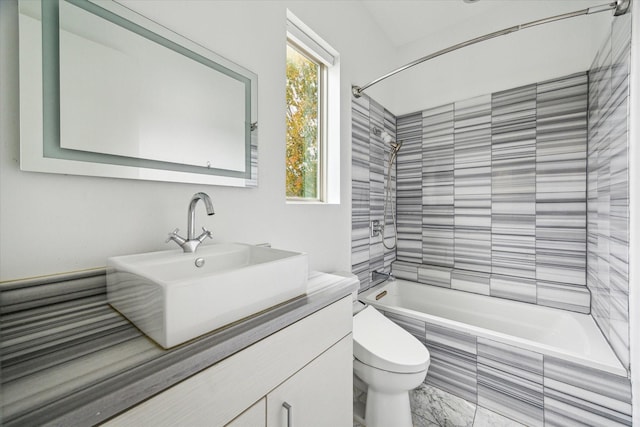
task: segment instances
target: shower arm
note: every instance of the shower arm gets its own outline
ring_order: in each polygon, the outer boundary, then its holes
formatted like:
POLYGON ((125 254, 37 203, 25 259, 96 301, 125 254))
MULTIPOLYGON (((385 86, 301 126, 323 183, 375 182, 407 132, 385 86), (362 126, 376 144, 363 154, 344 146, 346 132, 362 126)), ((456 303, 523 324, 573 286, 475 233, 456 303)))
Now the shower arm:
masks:
POLYGON ((352 86, 352 93, 358 99, 366 89, 392 76, 405 70, 432 59, 450 52, 484 41, 504 35, 516 32, 520 30, 569 18, 614 10, 614 16, 624 15, 629 9, 631 0, 617 0, 610 3, 581 10, 545 18, 514 26, 478 37, 446 48, 413 61, 380 77, 363 86, 352 86))

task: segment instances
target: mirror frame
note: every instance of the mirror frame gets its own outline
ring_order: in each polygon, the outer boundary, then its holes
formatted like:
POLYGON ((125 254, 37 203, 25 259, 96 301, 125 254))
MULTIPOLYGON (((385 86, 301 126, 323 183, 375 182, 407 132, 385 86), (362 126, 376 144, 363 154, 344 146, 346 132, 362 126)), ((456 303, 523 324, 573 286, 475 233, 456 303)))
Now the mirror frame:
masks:
POLYGON ((39 172, 159 181, 193 183, 242 187, 257 187, 257 145, 258 141, 257 120, 257 75, 190 40, 111 0, 19 0, 19 20, 27 19, 24 15, 37 14, 40 24, 36 31, 24 25, 19 25, 20 47, 19 51, 20 87, 20 170, 39 172), (181 54, 245 84, 245 171, 235 171, 98 153, 64 149, 60 147, 59 35, 58 1, 64 1, 181 54))

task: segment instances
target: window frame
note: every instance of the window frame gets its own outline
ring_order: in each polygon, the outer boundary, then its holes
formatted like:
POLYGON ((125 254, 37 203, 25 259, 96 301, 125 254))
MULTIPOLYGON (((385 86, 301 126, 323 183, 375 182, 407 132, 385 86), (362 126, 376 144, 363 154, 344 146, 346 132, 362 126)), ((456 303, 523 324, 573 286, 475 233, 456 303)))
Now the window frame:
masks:
POLYGON ((339 54, 328 44, 289 10, 287 10, 287 20, 286 43, 298 52, 320 66, 318 102, 318 174, 317 193, 315 198, 305 197, 290 197, 286 195, 286 175, 285 179, 285 197, 287 203, 316 204, 340 204, 340 67, 339 54))
POLYGON ((327 134, 327 92, 328 68, 327 64, 299 43, 293 38, 287 35, 287 47, 290 47, 310 61, 318 66, 318 98, 317 107, 318 121, 317 128, 318 160, 316 182, 316 197, 296 197, 286 196, 287 201, 298 202, 326 202, 326 176, 327 134))

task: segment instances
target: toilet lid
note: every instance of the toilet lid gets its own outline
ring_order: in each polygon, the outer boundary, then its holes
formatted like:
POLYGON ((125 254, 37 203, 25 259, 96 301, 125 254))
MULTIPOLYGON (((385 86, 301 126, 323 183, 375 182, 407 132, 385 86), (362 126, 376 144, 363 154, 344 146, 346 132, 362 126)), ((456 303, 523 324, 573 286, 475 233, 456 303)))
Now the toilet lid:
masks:
POLYGON ((430 356, 426 347, 411 334, 384 316, 372 306, 369 306, 354 316, 353 325, 354 357, 361 362, 376 368, 392 372, 405 373, 421 372, 427 369, 430 356))

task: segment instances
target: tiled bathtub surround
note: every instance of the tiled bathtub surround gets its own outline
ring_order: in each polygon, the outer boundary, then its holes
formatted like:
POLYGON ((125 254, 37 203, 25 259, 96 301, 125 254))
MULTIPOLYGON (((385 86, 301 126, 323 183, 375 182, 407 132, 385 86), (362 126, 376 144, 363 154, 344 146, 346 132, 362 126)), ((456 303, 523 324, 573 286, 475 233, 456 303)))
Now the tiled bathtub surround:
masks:
POLYGON ((587 73, 578 74, 466 100, 397 118, 398 138, 403 139, 407 150, 398 155, 398 250, 394 270, 398 277, 429 284, 582 312, 590 312, 590 298, 585 279, 586 241, 586 161, 587 139, 587 73))
POLYGON ((614 20, 610 36, 603 45, 590 71, 589 99, 588 203, 587 285, 592 294, 591 313, 625 367, 629 365, 629 284, 628 280, 629 250, 629 176, 628 162, 629 78, 631 15, 624 15, 614 20))
POLYGON ((631 386, 628 378, 587 367, 546 355, 398 314, 384 313, 392 320, 410 332, 429 348, 431 360, 426 383, 528 426, 566 426, 570 425, 607 426, 631 426, 631 386))
MULTIPOLYGON (((397 117, 397 137, 404 142, 397 167, 398 249, 393 268, 396 277, 422 283, 591 314, 623 365, 629 369, 629 225, 628 132, 629 112, 630 14, 613 19, 612 29, 588 73, 580 73, 397 117)), ((530 426, 541 425, 557 426, 576 425, 602 426, 631 425, 631 390, 628 378, 436 325, 387 313, 389 317, 405 328, 430 348, 431 360, 427 383, 530 426)))
MULTIPOLYGON (((383 222, 384 214, 384 202, 389 156, 389 148, 382 140, 380 134, 374 130, 385 131, 395 139, 396 131, 396 120, 394 116, 373 100, 364 95, 360 98, 354 98, 352 104, 352 237, 352 272, 359 277, 361 285, 360 290, 366 290, 370 285, 372 271, 389 271, 390 266, 396 255, 395 250, 386 249, 383 245, 381 236, 371 237, 370 228, 371 221, 376 220, 383 222)), ((395 168, 392 168, 392 194, 391 203, 388 207, 385 234, 387 246, 392 247, 395 234, 390 208, 395 209, 396 200, 395 177, 395 168)), ((401 152, 405 150, 404 145, 401 152)))

